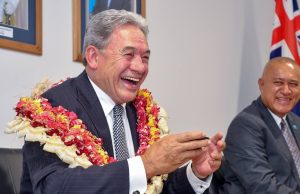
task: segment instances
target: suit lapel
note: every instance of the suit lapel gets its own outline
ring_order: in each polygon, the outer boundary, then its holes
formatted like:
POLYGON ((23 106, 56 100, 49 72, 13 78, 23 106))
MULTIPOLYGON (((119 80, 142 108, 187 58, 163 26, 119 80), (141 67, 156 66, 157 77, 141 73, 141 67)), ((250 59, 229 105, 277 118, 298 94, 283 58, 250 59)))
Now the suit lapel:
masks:
POLYGON ((294 136, 295 136, 295 139, 300 150, 300 130, 298 125, 297 128, 292 128, 294 136))
MULTIPOLYGON (((287 116, 287 120, 289 125, 289 127, 292 133, 293 134, 297 144, 298 148, 300 148, 300 135, 299 122, 297 122, 295 116, 291 113, 290 112, 287 116)), ((298 182, 298 185, 300 185, 300 178, 297 171, 296 166, 295 166, 293 171, 298 182)))
POLYGON ((297 123, 295 117, 294 119, 294 114, 293 116, 290 112, 287 116, 287 118, 289 125, 291 131, 294 136, 295 139, 298 146, 299 149, 300 147, 300 130, 299 123, 297 123))
POLYGON ((274 137, 280 146, 277 147, 280 149, 280 153, 282 153, 288 161, 291 161, 292 159, 289 149, 285 140, 282 134, 281 130, 275 121, 271 114, 262 102, 260 97, 256 102, 257 102, 262 119, 264 120, 272 134, 274 135, 274 137))
POLYGON ((113 148, 111 139, 111 135, 109 129, 106 118, 104 114, 103 109, 97 96, 89 80, 85 71, 76 79, 77 99, 82 106, 89 117, 92 123, 93 129, 89 129, 92 133, 98 137, 102 138, 103 142, 103 146, 110 156, 113 156, 113 148))
POLYGON ((134 146, 135 152, 136 154, 138 147, 139 143, 138 142, 139 140, 138 135, 136 130, 137 126, 137 123, 136 110, 132 102, 128 103, 127 103, 126 107, 126 111, 130 127, 131 131, 132 138, 134 146))
MULTIPOLYGON (((102 106, 89 80, 85 71, 76 79, 77 99, 82 106, 89 117, 92 123, 93 129, 88 129, 95 135, 103 139, 103 146, 110 156, 113 156, 113 149, 110 131, 107 122, 102 106)), ((126 104, 126 111, 131 131, 132 138, 134 146, 135 152, 137 151, 139 145, 138 141, 139 141, 138 135, 136 131, 137 125, 136 121, 137 121, 135 108, 131 102, 126 104)))

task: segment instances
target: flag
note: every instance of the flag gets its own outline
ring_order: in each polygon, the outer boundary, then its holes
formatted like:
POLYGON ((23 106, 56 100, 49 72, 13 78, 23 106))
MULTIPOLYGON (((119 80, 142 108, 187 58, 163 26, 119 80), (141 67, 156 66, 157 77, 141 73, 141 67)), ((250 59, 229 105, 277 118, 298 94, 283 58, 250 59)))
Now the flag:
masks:
MULTIPOLYGON (((271 58, 282 56, 288 57, 294 59, 300 66, 300 13, 297 0, 275 0, 275 17, 273 26, 272 43, 270 57, 271 58)), ((293 112, 300 116, 300 102, 294 107, 293 112)))

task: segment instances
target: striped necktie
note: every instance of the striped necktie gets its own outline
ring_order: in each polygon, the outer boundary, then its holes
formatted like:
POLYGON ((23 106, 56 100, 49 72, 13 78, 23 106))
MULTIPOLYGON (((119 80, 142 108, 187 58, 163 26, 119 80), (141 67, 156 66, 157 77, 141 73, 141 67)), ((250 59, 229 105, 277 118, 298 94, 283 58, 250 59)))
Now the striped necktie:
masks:
POLYGON ((290 151, 295 163, 298 173, 299 177, 300 175, 300 152, 299 147, 298 147, 294 137, 287 125, 284 119, 283 118, 280 124, 281 126, 282 133, 285 139, 290 151))
POLYGON ((127 159, 129 158, 129 154, 126 141, 125 130, 122 117, 124 109, 123 106, 119 105, 115 105, 115 106, 113 109, 113 136, 115 148, 115 154, 116 158, 118 161, 127 159))

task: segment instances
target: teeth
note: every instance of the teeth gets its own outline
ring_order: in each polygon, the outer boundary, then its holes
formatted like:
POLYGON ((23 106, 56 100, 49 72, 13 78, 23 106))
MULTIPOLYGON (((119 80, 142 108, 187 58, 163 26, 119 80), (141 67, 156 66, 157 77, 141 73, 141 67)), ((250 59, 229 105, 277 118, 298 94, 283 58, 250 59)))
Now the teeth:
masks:
POLYGON ((277 99, 284 100, 289 100, 289 98, 278 97, 280 98, 277 99))
POLYGON ((290 99, 286 98, 278 98, 278 100, 283 101, 290 101, 290 99))
POLYGON ((124 77, 121 79, 131 80, 129 81, 139 82, 139 79, 138 78, 128 77, 124 77))

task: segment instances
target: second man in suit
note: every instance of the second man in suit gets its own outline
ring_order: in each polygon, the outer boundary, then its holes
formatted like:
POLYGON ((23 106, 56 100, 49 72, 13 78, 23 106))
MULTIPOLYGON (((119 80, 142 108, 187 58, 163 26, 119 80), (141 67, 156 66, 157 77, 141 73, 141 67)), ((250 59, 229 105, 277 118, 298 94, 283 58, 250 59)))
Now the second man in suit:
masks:
POLYGON ((229 194, 300 194, 300 181, 299 177, 300 169, 300 118, 291 112, 291 111, 298 101, 300 96, 300 70, 298 64, 294 61, 285 57, 280 57, 270 60, 266 65, 262 75, 258 82, 259 87, 261 94, 254 102, 235 117, 229 127, 226 138, 226 149, 224 152, 225 159, 221 168, 225 177, 225 183, 223 186, 223 193, 229 194))

